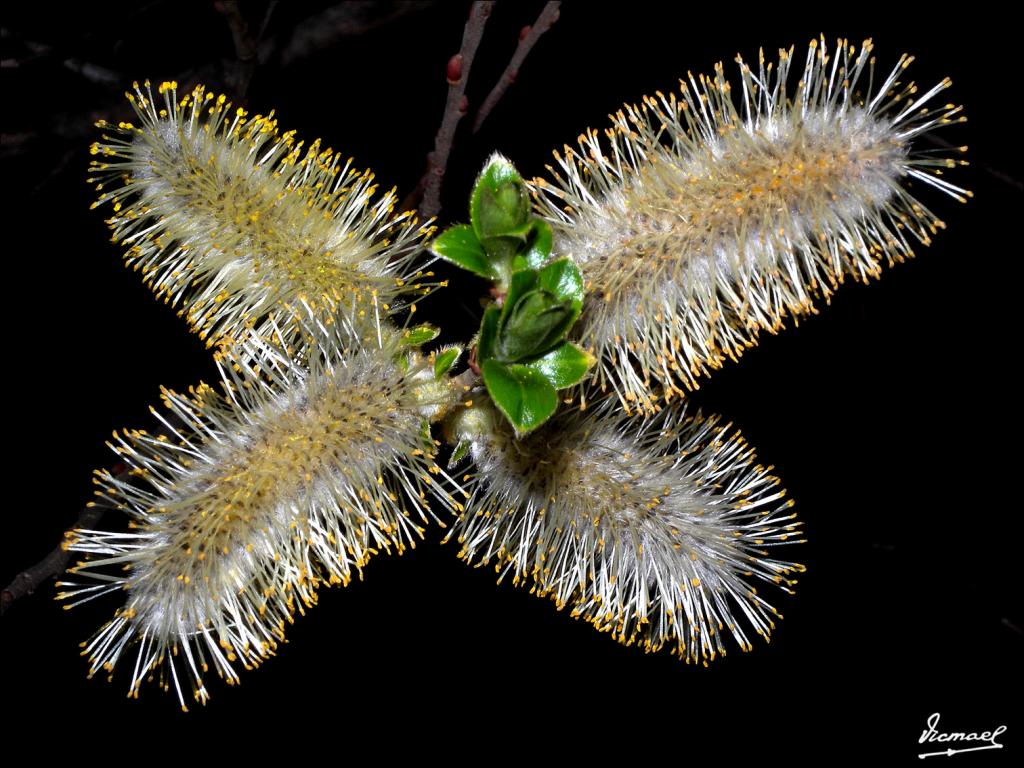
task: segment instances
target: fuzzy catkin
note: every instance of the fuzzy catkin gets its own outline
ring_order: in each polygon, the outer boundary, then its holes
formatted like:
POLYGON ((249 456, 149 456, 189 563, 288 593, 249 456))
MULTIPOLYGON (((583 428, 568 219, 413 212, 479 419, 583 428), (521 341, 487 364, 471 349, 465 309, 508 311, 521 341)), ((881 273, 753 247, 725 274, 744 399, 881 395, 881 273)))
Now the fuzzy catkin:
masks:
POLYGON ((179 99, 176 82, 161 83, 155 97, 148 82, 128 95, 141 124, 100 122, 104 137, 92 146, 91 180, 101 192, 96 204, 111 203, 114 213, 108 221, 115 242, 127 246, 126 261, 162 299, 179 307, 193 329, 212 346, 232 344, 253 328, 264 336, 272 326, 289 337, 299 335, 292 318, 307 308, 337 316, 353 339, 371 335, 378 317, 390 315, 436 286, 414 261, 434 227, 420 224, 411 213, 395 214, 395 190, 379 196, 372 172, 359 170, 316 140, 305 149, 292 130, 281 133, 273 114, 252 116, 199 86, 179 99))
POLYGON ((538 208, 554 228, 554 255, 573 257, 583 273, 588 292, 579 338, 598 357, 597 382, 615 391, 627 409, 653 410, 660 396, 670 399, 698 386, 700 378, 755 344, 760 330, 779 331, 785 318, 814 312, 814 299, 827 298, 847 276, 863 281, 880 275, 882 267, 912 256, 914 240, 926 245, 943 223, 913 196, 905 184, 917 181, 963 200, 971 194, 943 179, 943 170, 965 163, 947 153, 915 149, 915 140, 936 127, 962 120, 960 106, 930 104, 950 83, 948 78, 921 95, 915 83, 900 81, 913 58, 904 55, 887 77, 876 81, 870 40, 858 50, 842 39, 831 53, 822 41, 812 41, 795 89, 790 92, 793 49, 780 51, 778 65, 766 64, 762 51, 756 71, 739 58, 740 88, 738 104, 720 63, 712 77, 687 78, 680 96, 659 94, 616 112, 604 143, 593 129, 580 137, 578 149, 565 147, 548 179, 532 182, 538 208))
POLYGON ((437 519, 428 498, 453 511, 461 507, 440 483, 451 479, 435 464, 425 416, 451 403, 453 390, 436 384, 430 359, 403 350, 398 331, 382 329, 380 346, 348 352, 340 326, 306 318, 300 324, 316 353, 299 362, 278 340, 248 339, 237 362, 222 359, 223 395, 203 383, 185 395, 163 390, 165 435, 136 430, 115 432, 111 447, 131 470, 125 477, 96 472, 99 500, 128 514, 128 531, 75 530, 65 548, 89 556, 72 568, 59 596, 73 606, 110 592, 127 591, 126 604, 84 647, 93 672, 110 671, 135 647, 129 694, 137 696, 142 681, 159 671, 163 688, 174 688, 184 709, 186 700, 180 670, 201 704, 209 697, 202 676, 211 668, 230 683, 237 681, 236 664, 251 668, 273 654, 294 614, 314 605, 321 584, 346 584, 377 551, 403 551, 423 535, 423 523, 437 519))
POLYGON ((497 572, 566 608, 620 642, 653 651, 666 647, 688 662, 708 662, 728 652, 722 635, 730 635, 742 650, 751 650, 749 630, 767 639, 779 615, 750 582, 763 581, 789 592, 802 565, 775 558, 770 550, 779 545, 803 542, 802 533, 778 480, 759 464, 744 440, 713 417, 687 416, 683 407, 662 410, 657 416, 641 420, 615 416, 606 400, 595 409, 567 411, 518 441, 507 423, 484 410, 477 414, 469 440, 476 474, 464 477, 472 494, 449 538, 458 537, 460 558, 479 566, 494 562, 497 572))

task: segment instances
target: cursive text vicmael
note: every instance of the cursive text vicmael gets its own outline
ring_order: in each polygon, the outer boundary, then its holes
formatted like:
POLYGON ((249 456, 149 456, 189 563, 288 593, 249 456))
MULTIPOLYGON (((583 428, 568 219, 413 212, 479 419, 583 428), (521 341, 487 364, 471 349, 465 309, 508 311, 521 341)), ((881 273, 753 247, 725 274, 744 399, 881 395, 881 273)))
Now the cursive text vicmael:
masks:
POLYGON ((919 740, 920 744, 935 742, 945 743, 950 742, 967 742, 971 741, 986 742, 995 746, 1003 746, 996 743, 996 739, 1008 729, 1005 725, 998 726, 995 730, 978 733, 951 732, 947 733, 939 731, 937 727, 940 719, 940 713, 934 713, 927 718, 928 729, 923 731, 919 740))

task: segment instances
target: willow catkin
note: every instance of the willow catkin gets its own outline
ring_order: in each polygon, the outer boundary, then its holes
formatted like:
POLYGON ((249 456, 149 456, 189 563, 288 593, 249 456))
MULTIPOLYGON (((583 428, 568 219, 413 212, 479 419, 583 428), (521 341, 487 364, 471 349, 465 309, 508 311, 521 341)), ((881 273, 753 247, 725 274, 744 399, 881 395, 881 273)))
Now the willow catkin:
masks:
POLYGON ((688 416, 681 406, 642 420, 611 414, 607 400, 594 409, 565 411, 533 433, 517 440, 506 422, 485 410, 463 417, 476 472, 463 478, 472 494, 457 525, 448 534, 460 543, 459 557, 477 565, 493 563, 497 572, 527 586, 626 644, 638 644, 650 652, 666 646, 686 661, 706 663, 727 651, 723 636, 731 636, 743 651, 751 649, 750 631, 767 639, 778 615, 751 582, 767 582, 789 592, 802 565, 776 558, 771 550, 780 545, 802 542, 802 532, 778 479, 759 463, 743 439, 713 417, 688 416))
POLYGON ((858 50, 841 39, 832 54, 822 42, 812 41, 794 90, 790 91, 793 49, 780 51, 777 68, 760 56, 756 70, 739 58, 739 100, 719 63, 713 77, 687 77, 680 96, 659 94, 616 112, 604 143, 593 129, 580 137, 578 149, 565 147, 548 179, 533 180, 538 207, 554 229, 556 256, 571 256, 582 270, 588 293, 579 331, 582 342, 598 356, 597 382, 614 389, 627 409, 652 410, 661 394, 670 399, 698 386, 698 379, 755 344, 759 331, 778 331, 787 315, 798 317, 814 311, 814 298, 828 298, 846 276, 863 281, 879 275, 883 266, 912 256, 914 241, 927 244, 943 223, 906 188, 917 181, 963 200, 971 194, 943 179, 943 171, 965 162, 950 156, 967 150, 920 150, 916 145, 923 133, 962 119, 959 106, 932 103, 951 84, 948 78, 923 93, 903 76, 913 57, 904 55, 886 77, 877 79, 870 40, 858 50))
POLYGON ((126 605, 83 647, 93 672, 131 666, 129 695, 137 695, 142 681, 159 672, 164 688, 174 688, 184 708, 186 699, 181 672, 200 703, 209 698, 203 677, 210 667, 229 682, 237 681, 236 665, 252 668, 273 653, 293 615, 314 604, 320 584, 346 584, 377 551, 402 551, 423 534, 423 523, 438 519, 430 506, 431 497, 452 511, 461 507, 439 482, 449 478, 435 463, 426 418, 448 407, 456 396, 449 385, 435 380, 431 361, 401 346, 401 334, 383 328, 380 345, 347 352, 340 327, 308 319, 299 323, 316 353, 296 361, 281 342, 247 338, 239 363, 222 359, 223 394, 202 383, 186 395, 164 390, 164 435, 133 429, 115 433, 110 446, 130 470, 125 477, 97 471, 98 501, 128 514, 128 531, 77 530, 70 533, 65 548, 89 556, 70 569, 59 596, 73 606, 111 592, 127 592, 126 605), (134 660, 120 661, 134 648, 134 660))
POLYGON ((376 315, 389 315, 434 286, 414 262, 433 227, 419 224, 412 213, 395 214, 395 190, 378 195, 373 173, 359 170, 315 139, 306 149, 292 131, 280 132, 274 114, 252 116, 199 86, 179 99, 176 82, 162 82, 155 97, 148 81, 128 95, 141 124, 99 122, 105 136, 93 145, 92 179, 101 194, 95 205, 110 203, 114 213, 108 221, 115 242, 127 247, 126 264, 140 271, 156 294, 178 307, 191 326, 211 345, 236 341, 248 328, 264 334, 272 325, 287 336, 297 332, 291 321, 303 306, 337 315, 351 337, 360 339, 373 330, 376 315))

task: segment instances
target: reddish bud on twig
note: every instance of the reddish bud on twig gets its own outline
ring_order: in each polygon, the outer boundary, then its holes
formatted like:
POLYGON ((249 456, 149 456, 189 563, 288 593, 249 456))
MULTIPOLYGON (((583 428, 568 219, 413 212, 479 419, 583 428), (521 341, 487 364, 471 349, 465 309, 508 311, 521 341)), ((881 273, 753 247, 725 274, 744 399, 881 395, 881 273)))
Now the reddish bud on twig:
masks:
POLYGON ((447 81, 449 85, 455 85, 460 81, 462 76, 463 58, 462 54, 456 54, 449 59, 446 70, 447 81))
POLYGON ((484 100, 477 113, 472 130, 475 134, 507 90, 515 82, 519 70, 530 51, 537 41, 554 23, 558 19, 560 2, 552 1, 546 3, 535 23, 521 28, 517 46, 511 60, 496 84, 484 100))

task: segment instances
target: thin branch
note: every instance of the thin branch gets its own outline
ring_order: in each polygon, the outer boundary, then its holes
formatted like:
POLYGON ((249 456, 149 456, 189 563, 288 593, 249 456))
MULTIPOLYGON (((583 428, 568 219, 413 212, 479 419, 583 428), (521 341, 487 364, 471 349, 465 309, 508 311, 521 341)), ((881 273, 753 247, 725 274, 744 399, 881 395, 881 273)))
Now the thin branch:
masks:
MULTIPOLYGON (((287 36, 283 34, 265 39, 267 16, 257 46, 260 65, 271 63, 280 69, 299 62, 323 47, 335 44, 345 37, 356 36, 391 23, 412 14, 422 12, 429 5, 416 3, 398 3, 391 7, 376 2, 346 2, 304 19, 287 36)), ((57 113, 49 118, 45 133, 34 130, 4 133, 0 142, 0 160, 23 154, 29 146, 43 138, 77 142, 95 137, 95 121, 102 117, 109 120, 132 119, 133 113, 123 97, 123 82, 112 89, 106 102, 80 112, 57 113)), ((212 88, 229 87, 231 63, 219 59, 176 73, 170 78, 185 84, 203 83, 212 88)), ((16 69, 27 64, 31 59, 2 59, 4 70, 16 69)), ((141 10, 147 10, 162 3, 152 1, 141 10)), ((83 76, 88 74, 70 65, 70 68, 83 76)), ((94 82, 103 84, 97 77, 89 77, 94 82)))
MULTIPOLYGON (((63 58, 62 65, 67 69, 80 75, 89 81, 105 87, 117 87, 123 82, 123 76, 119 73, 102 66, 74 57, 63 58)), ((54 54, 56 50, 50 45, 29 40, 25 40, 21 42, 32 54, 21 59, 14 58, 4 59, 0 63, 0 68, 7 69, 17 69, 54 54)))
MULTIPOLYGON (((12 580, 0 593, 0 615, 4 614, 9 607, 18 599, 30 595, 45 581, 61 574, 66 570, 72 553, 64 547, 67 536, 73 530, 82 528, 89 529, 95 527, 105 512, 105 507, 99 504, 82 508, 75 524, 65 533, 65 537, 58 546, 39 562, 19 573, 12 580)), ((120 477, 127 473, 127 467, 121 464, 112 473, 114 477, 120 477)))
MULTIPOLYGON (((75 524, 65 532, 60 544, 39 562, 16 575, 12 581, 0 593, 0 615, 6 612, 12 603, 21 598, 32 594, 44 581, 59 575, 65 571, 71 556, 70 551, 64 548, 69 534, 76 529, 93 529, 102 517, 107 508, 102 502, 84 506, 75 524)), ((122 462, 118 462, 109 472, 115 478, 122 478, 130 473, 130 467, 122 462)), ((169 435, 168 425, 179 423, 178 419, 172 418, 153 432, 157 435, 169 435)))
POLYGON ((268 5, 256 39, 258 41, 262 41, 264 38, 271 18, 278 4, 278 0, 271 0, 268 5))
POLYGON ((89 81, 105 87, 119 87, 124 81, 124 74, 93 63, 75 58, 66 58, 62 65, 69 70, 78 74, 89 81))
POLYGON ((250 32, 248 23, 241 11, 237 0, 218 0, 214 4, 215 8, 224 16, 232 35, 237 60, 227 70, 227 80, 239 99, 244 98, 256 68, 258 48, 257 43, 250 32))
MULTIPOLYGON (((982 161, 979 165, 988 174, 1002 182, 1019 190, 1024 190, 1024 182, 1017 179, 1008 173, 996 168, 982 161)), ((935 136, 931 134, 925 134, 922 138, 930 144, 951 150, 959 150, 960 148, 940 136, 935 136)))
POLYGON ((477 133, 488 116, 517 78, 519 71, 529 52, 543 34, 552 27, 559 17, 561 2, 552 0, 546 3, 533 26, 524 27, 520 34, 519 43, 509 63, 496 84, 486 98, 475 116, 472 132, 477 133))
POLYGON ((282 34, 275 39, 262 40, 259 47, 259 57, 262 64, 275 57, 282 68, 337 44, 340 39, 358 36, 387 25, 408 15, 423 12, 430 4, 405 2, 393 3, 370 2, 366 0, 348 0, 330 7, 301 21, 286 35, 282 34))
POLYGON ((465 91, 473 60, 494 2, 473 2, 465 27, 460 51, 450 59, 447 65, 447 77, 449 88, 443 118, 435 138, 434 150, 428 154, 427 169, 416 189, 405 202, 407 207, 413 208, 417 199, 422 199, 418 209, 425 218, 436 216, 440 210, 440 195, 443 178, 459 121, 465 115, 468 106, 465 91))

